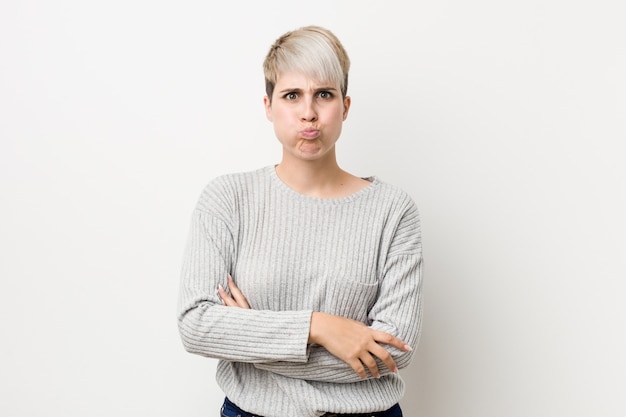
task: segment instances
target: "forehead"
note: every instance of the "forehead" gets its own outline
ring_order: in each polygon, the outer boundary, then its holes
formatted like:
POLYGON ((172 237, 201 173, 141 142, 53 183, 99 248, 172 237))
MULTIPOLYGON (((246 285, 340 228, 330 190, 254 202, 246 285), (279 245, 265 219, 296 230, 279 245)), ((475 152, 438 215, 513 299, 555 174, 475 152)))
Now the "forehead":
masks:
POLYGON ((319 80, 301 72, 283 72, 278 74, 275 90, 290 89, 289 88, 306 90, 310 89, 312 90, 320 88, 332 88, 339 89, 340 87, 339 83, 334 81, 327 81, 319 80))

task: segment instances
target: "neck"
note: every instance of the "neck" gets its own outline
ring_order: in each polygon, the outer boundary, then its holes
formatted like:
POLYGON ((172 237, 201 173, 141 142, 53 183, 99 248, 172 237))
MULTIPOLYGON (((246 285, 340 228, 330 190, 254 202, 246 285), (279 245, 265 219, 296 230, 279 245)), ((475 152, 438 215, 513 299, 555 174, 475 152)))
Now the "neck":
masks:
POLYGON ((343 172, 335 161, 306 161, 284 158, 276 168, 276 171, 280 178, 288 185, 298 191, 306 194, 306 190, 313 190, 317 188, 322 188, 337 182, 343 172))
POLYGON ((310 161, 286 157, 284 156, 280 164, 276 166, 276 172, 279 178, 288 186, 292 189, 301 194, 313 197, 324 198, 333 198, 346 196, 358 190, 368 183, 348 173, 340 168, 335 158, 325 158, 318 160, 310 161))

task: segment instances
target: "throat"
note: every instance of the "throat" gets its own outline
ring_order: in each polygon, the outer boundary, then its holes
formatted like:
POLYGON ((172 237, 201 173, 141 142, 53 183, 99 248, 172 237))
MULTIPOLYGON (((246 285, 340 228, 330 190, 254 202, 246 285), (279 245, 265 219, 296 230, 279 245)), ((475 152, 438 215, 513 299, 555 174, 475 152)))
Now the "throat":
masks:
POLYGON ((360 178, 338 168, 335 172, 324 171, 317 170, 312 173, 308 173, 301 171, 294 171, 285 166, 281 163, 275 167, 276 173, 280 180, 291 189, 303 195, 318 198, 326 199, 347 197, 357 192, 371 184, 371 181, 360 178))

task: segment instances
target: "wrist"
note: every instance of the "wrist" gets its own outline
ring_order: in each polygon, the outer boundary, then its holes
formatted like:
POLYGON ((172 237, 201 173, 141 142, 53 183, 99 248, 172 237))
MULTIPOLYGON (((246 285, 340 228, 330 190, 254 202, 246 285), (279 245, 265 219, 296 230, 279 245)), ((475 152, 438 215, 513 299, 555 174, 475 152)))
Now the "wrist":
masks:
POLYGON ((320 332, 323 327, 321 323, 324 319, 325 313, 317 312, 313 312, 311 315, 311 319, 310 324, 308 342, 310 344, 320 344, 320 332))

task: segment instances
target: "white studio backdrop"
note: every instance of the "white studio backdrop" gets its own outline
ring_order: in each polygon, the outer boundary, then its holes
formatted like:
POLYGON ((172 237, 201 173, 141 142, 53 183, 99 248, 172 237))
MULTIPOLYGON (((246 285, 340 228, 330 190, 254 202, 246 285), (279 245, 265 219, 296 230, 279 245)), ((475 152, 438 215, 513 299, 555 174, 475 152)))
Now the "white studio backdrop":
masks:
POLYGON ((261 64, 268 47, 282 32, 312 23, 328 27, 342 39, 353 62, 349 90, 354 102, 337 150, 342 165, 357 175, 377 175, 410 191, 421 208, 425 257, 425 325, 414 364, 402 372, 406 379, 405 415, 417 417, 622 417, 626 416, 626 312, 625 293, 626 177, 626 99, 625 8, 620 1, 463 1, 429 2, 319 1, 315 2, 85 1, 4 0, 0 5, 0 315, 0 415, 10 417, 43 416, 214 416, 224 396, 214 382, 215 360, 188 355, 179 341, 175 320, 179 270, 192 208, 204 184, 216 175, 278 163, 281 151, 262 109, 263 83, 261 64))

